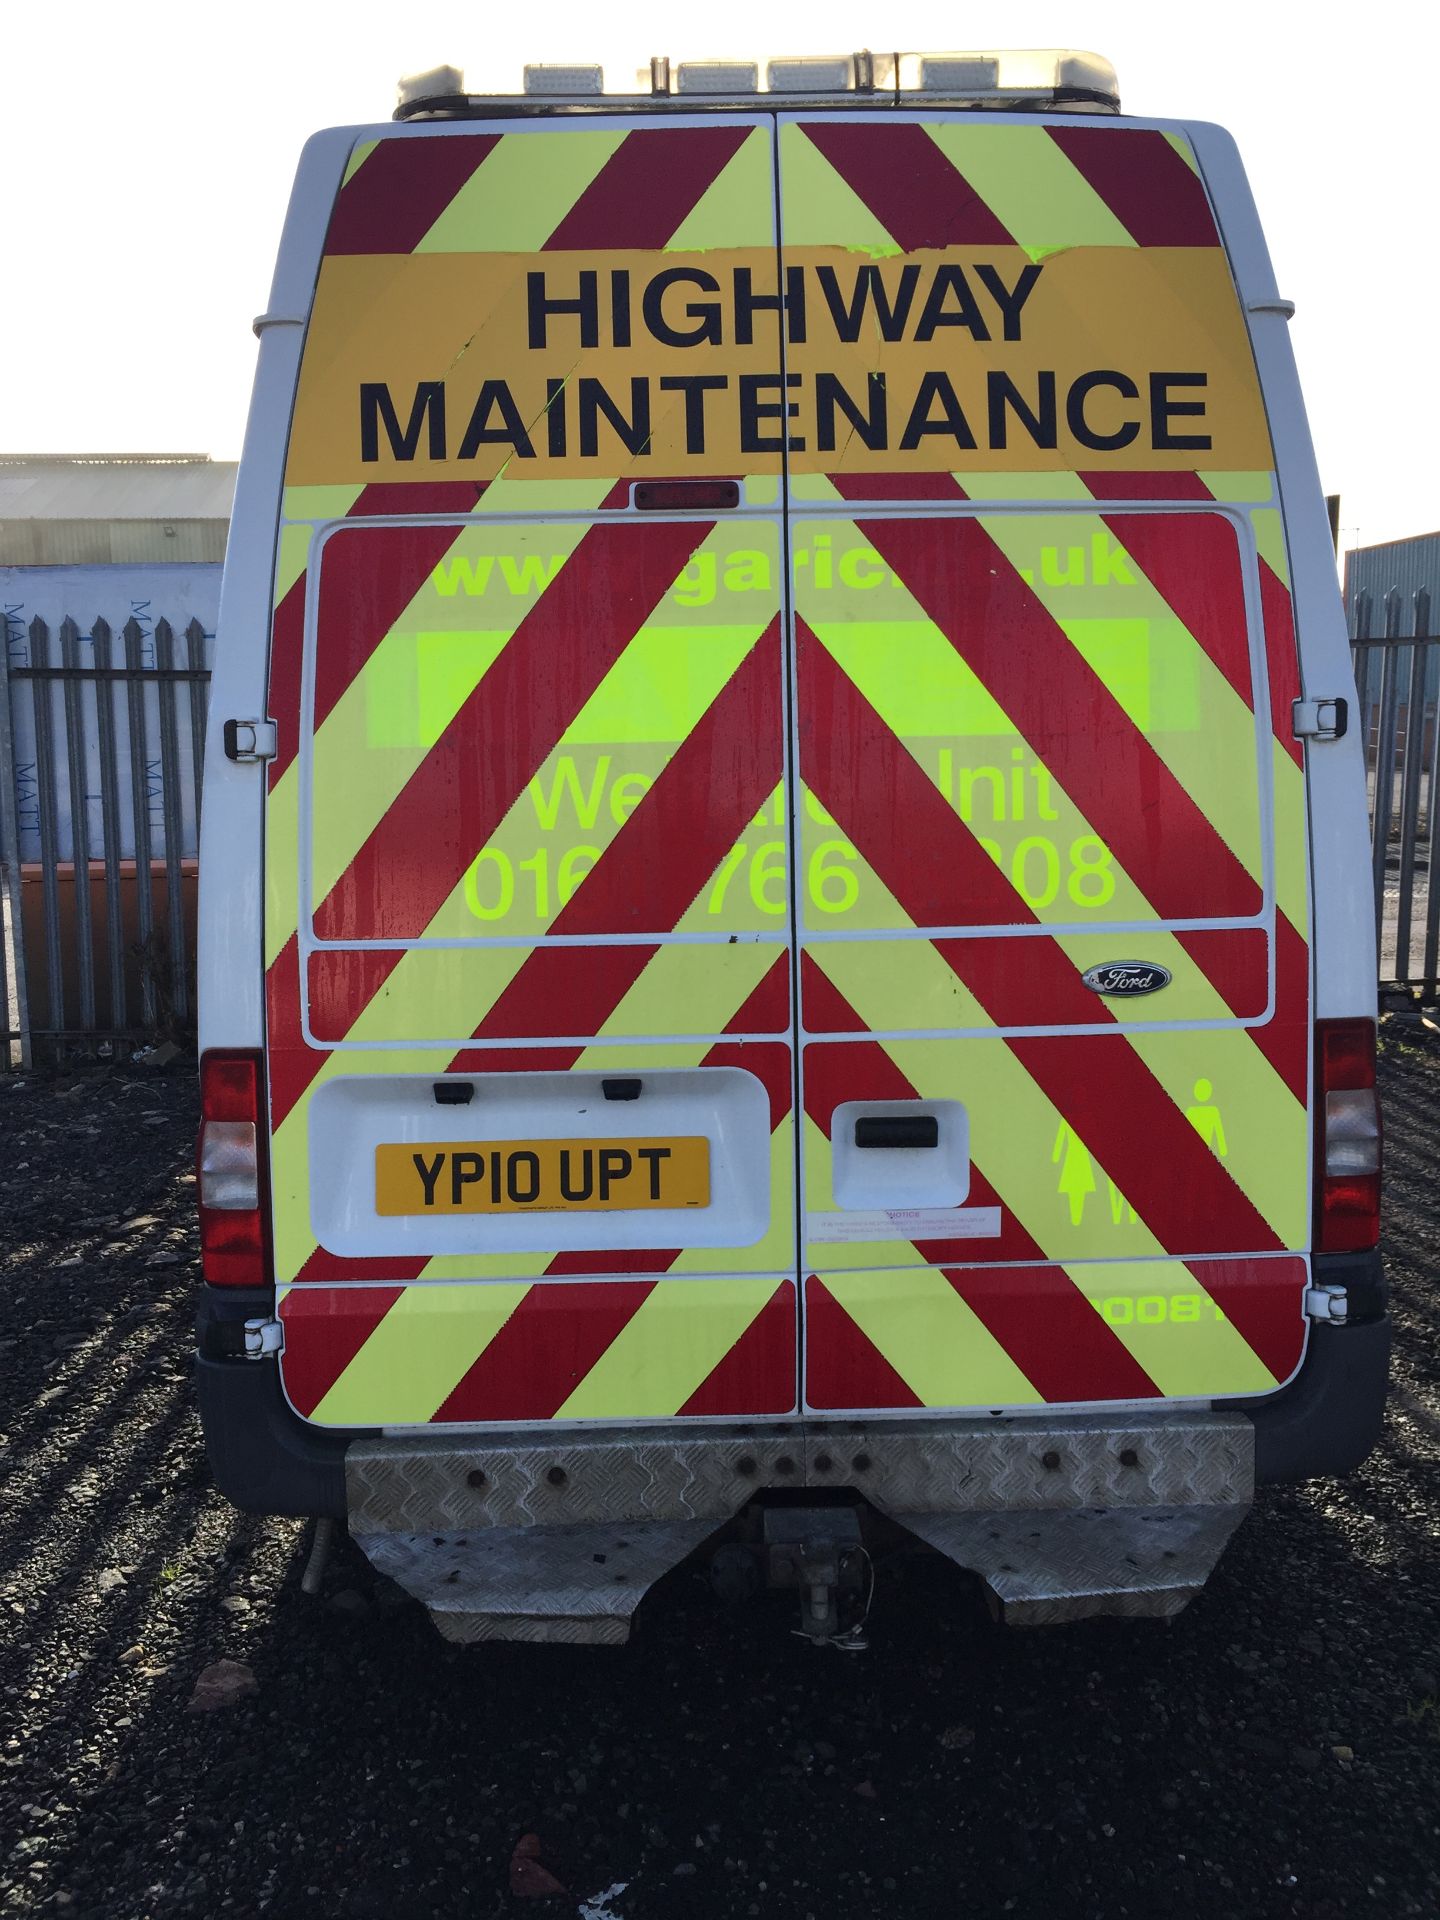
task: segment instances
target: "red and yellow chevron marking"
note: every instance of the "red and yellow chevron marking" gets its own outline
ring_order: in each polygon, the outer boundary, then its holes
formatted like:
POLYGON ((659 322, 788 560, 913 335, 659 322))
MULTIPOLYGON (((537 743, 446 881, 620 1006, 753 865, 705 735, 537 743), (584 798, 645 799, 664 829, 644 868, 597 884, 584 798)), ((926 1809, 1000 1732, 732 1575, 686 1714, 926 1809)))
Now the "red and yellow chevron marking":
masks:
POLYGON ((805 1286, 807 1411, 867 1408, 978 1410, 1112 1399, 1244 1397, 1273 1391, 1293 1376, 1303 1355, 1305 1263, 1300 1259, 1087 1263, 1078 1267, 918 1268, 811 1275, 805 1286))
POLYGON ((942 469, 969 451, 977 468, 1011 469, 1019 446, 1055 470, 1187 467, 1202 444, 1220 468, 1268 466, 1269 438, 1241 312, 1203 185, 1185 143, 1148 130, 830 117, 772 127, 767 122, 601 127, 575 120, 522 123, 502 131, 403 131, 357 148, 333 212, 309 327, 286 472, 292 488, 583 476, 603 464, 611 474, 763 471, 792 473, 942 469))
POLYGON ((287 1334, 283 1368, 287 1396, 304 1417, 325 1426, 616 1420, 787 1414, 795 1408, 795 1283, 766 1277, 484 1284, 294 1288, 283 1295, 280 1310, 287 1334))
MULTIPOLYGON (((995 1405, 1184 1397, 1208 1368, 1209 1393, 1263 1393, 1290 1376, 1302 1356, 1304 1262, 1290 1259, 1172 1261, 1099 1161, 1085 1156, 1085 1180, 1062 1189, 1038 1176, 1025 1141, 1071 1131, 994 1046, 936 1059, 932 1047, 865 1039, 806 1044, 802 1067, 807 1129, 807 1207, 830 1207, 828 1141, 834 1107, 842 1100, 896 1101, 974 1091, 970 1208, 1001 1204, 1001 1231, 996 1239, 808 1246, 806 1259, 827 1269, 807 1282, 808 1401, 817 1408, 928 1405, 995 1405), (1137 1316, 1122 1296, 1155 1292, 1192 1295, 1166 1315, 1151 1302, 1137 1316), (1089 1236, 1075 1234, 1074 1202, 1092 1197, 1089 1236)), ((807 952, 803 961, 804 1003, 834 1033, 863 1033, 865 1022, 807 952)))
POLYGON ((995 1239, 807 1245, 808 1405, 818 1408, 1009 1406, 1264 1393, 1299 1362, 1308 1151, 1303 760, 1286 724, 1298 676, 1269 444, 1247 339, 1204 189, 1184 144, 1144 130, 833 118, 793 124, 610 129, 575 123, 388 137, 356 149, 332 221, 301 378, 276 569, 267 903, 275 1226, 290 1397, 329 1425, 782 1414, 796 1405, 795 1166, 802 1142, 808 1212, 831 1208, 829 1123, 845 1099, 963 1099, 971 1116, 972 1206, 999 1209, 995 1239), (760 1245, 353 1260, 315 1243, 308 1202, 312 1095, 336 1076, 635 1070, 637 1042, 655 1067, 742 1066, 770 1091, 773 1210, 760 1245), (783 457, 790 503, 818 509, 790 530, 798 646, 798 860, 792 883, 779 544, 774 527, 620 521, 634 476, 745 472, 748 505, 779 501, 783 457), (1234 524, 1193 507, 1241 504, 1255 532, 1269 680, 1272 808, 1254 781, 1256 694, 1234 524), (1163 1005, 1103 1003, 1077 981, 1122 940, 1173 973, 1163 1005), (790 1006, 791 883, 804 929, 801 1008, 790 1006), (802 1114, 792 1114, 792 1021, 805 1035, 802 1114), (1204 468, 1187 409, 1203 387, 1204 468))

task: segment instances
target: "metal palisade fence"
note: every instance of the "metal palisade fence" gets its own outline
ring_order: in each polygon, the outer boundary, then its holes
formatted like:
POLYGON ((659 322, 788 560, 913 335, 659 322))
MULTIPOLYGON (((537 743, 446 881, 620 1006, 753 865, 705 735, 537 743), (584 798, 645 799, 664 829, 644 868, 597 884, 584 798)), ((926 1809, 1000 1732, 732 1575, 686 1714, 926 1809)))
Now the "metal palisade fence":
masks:
POLYGON ((1408 594, 1393 588, 1381 598, 1366 591, 1355 593, 1350 610, 1351 637, 1371 813, 1373 886, 1381 985, 1417 990, 1422 999, 1434 1000, 1440 987, 1440 889, 1431 889, 1431 875, 1440 857, 1440 808, 1436 804, 1440 766, 1440 728, 1437 724, 1437 692, 1440 688, 1440 636, 1434 632, 1430 590, 1424 586, 1408 594))
POLYGON ((3 916, 4 1060, 13 1067, 76 1053, 124 1053, 159 1038, 184 1036, 193 1025, 193 965, 198 825, 209 674, 209 635, 196 619, 178 634, 164 618, 147 627, 132 618, 117 635, 103 619, 83 631, 72 618, 53 629, 38 618, 7 636, 4 698, 0 703, 0 912, 3 916))
MULTIPOLYGON (((23 1067, 77 1053, 124 1053, 163 1037, 184 1038, 193 1027, 196 865, 211 637, 195 618, 178 634, 165 618, 145 627, 132 618, 117 635, 103 619, 84 630, 71 618, 53 628, 39 618, 7 636, 4 698, 0 700, 0 1023, 0 1066, 23 1067)), ((1351 637, 1371 811, 1374 901, 1382 984, 1440 997, 1440 891, 1429 884, 1440 853, 1440 635, 1433 631, 1431 593, 1422 589, 1352 595, 1351 637)))

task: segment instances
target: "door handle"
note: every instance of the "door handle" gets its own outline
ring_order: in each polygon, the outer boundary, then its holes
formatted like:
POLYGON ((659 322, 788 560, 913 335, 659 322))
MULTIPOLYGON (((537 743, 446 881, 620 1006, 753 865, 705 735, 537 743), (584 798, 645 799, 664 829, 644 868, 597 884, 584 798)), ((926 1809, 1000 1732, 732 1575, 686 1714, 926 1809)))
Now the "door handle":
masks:
POLYGON ((938 1120, 934 1115, 905 1115, 901 1116, 862 1116, 855 1120, 854 1145, 861 1149, 936 1149, 939 1143, 938 1120))

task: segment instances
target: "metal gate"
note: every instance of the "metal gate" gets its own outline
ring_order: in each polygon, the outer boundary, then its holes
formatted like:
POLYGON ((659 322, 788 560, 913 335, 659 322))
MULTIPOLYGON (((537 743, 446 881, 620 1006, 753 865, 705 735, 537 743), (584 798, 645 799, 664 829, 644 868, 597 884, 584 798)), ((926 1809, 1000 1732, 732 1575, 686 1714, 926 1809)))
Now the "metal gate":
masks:
POLYGON ((164 618, 148 629, 132 618, 117 636, 103 619, 84 630, 68 617, 55 632, 39 617, 9 646, 0 721, 0 931, 3 935, 3 1058, 9 1067, 62 1059, 73 1052, 120 1054, 157 1037, 183 1037, 193 1025, 194 912, 199 809, 209 673, 207 631, 193 618, 180 636, 164 618))
POLYGON ((1424 587, 1407 596, 1392 588, 1379 605, 1368 591, 1356 594, 1351 610, 1352 646, 1371 815, 1373 890, 1381 985, 1414 990, 1431 1001, 1440 989, 1440 891, 1431 888, 1431 876, 1440 854, 1440 810, 1435 803, 1440 762, 1440 728, 1437 724, 1437 694, 1440 690, 1440 636, 1432 632, 1431 595, 1424 587))

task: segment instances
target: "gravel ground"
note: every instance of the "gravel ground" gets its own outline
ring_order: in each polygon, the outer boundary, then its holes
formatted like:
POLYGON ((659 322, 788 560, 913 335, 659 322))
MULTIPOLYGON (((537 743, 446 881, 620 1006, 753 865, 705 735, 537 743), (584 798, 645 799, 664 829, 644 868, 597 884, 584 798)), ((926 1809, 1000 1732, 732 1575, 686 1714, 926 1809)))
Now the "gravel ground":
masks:
POLYGON ((69 1085, 0 1081, 0 1215, 6 1226, 0 1344, 7 1384, 0 1521, 0 1908, 108 1920, 174 1915, 492 1916, 534 1910, 510 1889, 511 1853, 525 1834, 566 1889, 539 1910, 599 1920, 756 1915, 837 1920, 883 1913, 1320 1920, 1440 1913, 1440 1309, 1432 1276, 1439 1215, 1440 1038, 1391 1028, 1386 1037, 1390 1266, 1400 1328, 1396 1394, 1383 1447, 1355 1479, 1265 1496, 1203 1596, 1172 1626, 1102 1622, 1010 1636, 990 1625, 963 1576, 934 1560, 882 1568, 866 1655, 812 1649, 793 1638, 787 1597, 723 1611, 693 1569, 680 1569, 643 1604, 638 1640, 627 1650, 454 1649, 376 1583, 348 1543, 332 1562, 323 1601, 298 1591, 306 1538, 299 1524, 239 1517, 210 1489, 187 1374, 194 1273, 191 1079, 114 1071, 69 1085), (186 1713, 199 1670, 223 1657, 252 1667, 258 1691, 222 1712, 186 1713))

